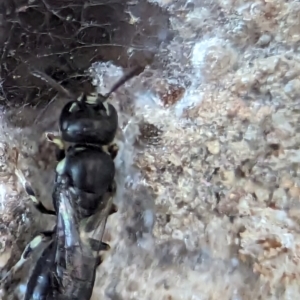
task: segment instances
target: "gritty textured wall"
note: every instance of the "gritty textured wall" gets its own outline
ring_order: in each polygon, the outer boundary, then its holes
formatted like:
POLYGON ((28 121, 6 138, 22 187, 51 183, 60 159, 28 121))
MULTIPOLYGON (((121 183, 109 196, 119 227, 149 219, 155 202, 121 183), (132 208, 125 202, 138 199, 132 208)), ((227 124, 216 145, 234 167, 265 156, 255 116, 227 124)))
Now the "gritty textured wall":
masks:
MULTIPOLYGON (((118 138, 122 149, 117 159, 119 191, 116 200, 120 211, 109 218, 104 238, 112 247, 98 271, 93 299, 149 299, 174 300, 223 299, 227 300, 250 299, 297 299, 299 295, 299 200, 299 106, 299 57, 297 53, 300 36, 299 16, 300 3, 296 1, 249 1, 235 0, 196 1, 151 0, 169 10, 171 24, 176 33, 174 40, 167 45, 162 45, 154 63, 143 74, 129 82, 113 96, 112 101, 119 110, 121 129, 118 138)), ((94 83, 102 91, 120 76, 122 70, 111 64, 96 64, 93 69, 94 83)))
POLYGON ((156 1, 170 10, 172 27, 179 33, 167 49, 162 49, 158 60, 165 62, 165 72, 145 71, 155 75, 149 80, 138 79, 130 88, 136 87, 134 112, 152 131, 141 132, 148 145, 140 150, 137 147, 135 165, 141 173, 141 183, 148 191, 149 195, 143 190, 134 192, 134 197, 124 198, 122 217, 116 215, 111 218, 108 228, 114 247, 112 253, 99 269, 98 286, 95 290, 95 300, 101 295, 108 299, 292 299, 299 297, 298 277, 299 231, 298 134, 298 81, 299 71, 297 50, 299 37, 299 3, 295 1, 176 1, 156 1), (149 210, 154 196, 155 225, 149 210))

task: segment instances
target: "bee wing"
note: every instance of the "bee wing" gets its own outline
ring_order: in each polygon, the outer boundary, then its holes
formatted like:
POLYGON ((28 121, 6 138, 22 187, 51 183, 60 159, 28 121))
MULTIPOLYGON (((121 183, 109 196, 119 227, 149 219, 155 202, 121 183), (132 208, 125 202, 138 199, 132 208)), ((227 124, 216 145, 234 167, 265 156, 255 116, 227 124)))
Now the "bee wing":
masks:
POLYGON ((99 213, 99 222, 98 226, 95 227, 94 235, 93 236, 99 240, 102 240, 104 233, 107 221, 108 216, 110 215, 113 204, 113 198, 110 194, 110 197, 104 210, 99 213))
POLYGON ((73 206, 74 201, 74 193, 72 193, 72 188, 64 188, 58 190, 56 195, 57 203, 57 215, 56 236, 57 248, 56 261, 60 266, 64 266, 66 268, 73 263, 69 263, 69 259, 71 259, 75 248, 80 249, 82 246, 80 241, 79 224, 76 210, 73 206))
POLYGON ((98 253, 102 250, 109 250, 109 246, 101 241, 102 240, 107 222, 108 216, 116 211, 115 207, 113 203, 113 199, 114 193, 108 192, 104 195, 103 203, 94 215, 87 219, 83 226, 83 234, 91 233, 88 238, 89 243, 91 248, 98 253))

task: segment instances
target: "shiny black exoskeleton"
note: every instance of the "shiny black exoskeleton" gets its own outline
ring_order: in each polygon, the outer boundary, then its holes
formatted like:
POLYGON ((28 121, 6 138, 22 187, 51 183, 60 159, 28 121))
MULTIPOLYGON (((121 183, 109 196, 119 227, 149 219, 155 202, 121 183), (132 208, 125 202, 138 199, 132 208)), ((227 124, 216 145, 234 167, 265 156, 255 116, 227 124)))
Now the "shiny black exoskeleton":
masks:
POLYGON ((76 145, 69 147, 64 158, 58 163, 56 170, 56 179, 52 197, 53 199, 53 205, 57 213, 60 201, 57 191, 60 187, 61 183, 61 176, 67 176, 70 181, 70 185, 78 197, 73 197, 76 204, 74 208, 78 211, 80 220, 83 218, 89 217, 95 213, 104 194, 113 187, 115 172, 115 166, 112 157, 99 146, 95 145, 86 145, 76 144, 76 145))
POLYGON ((111 143, 115 137, 118 126, 118 117, 116 109, 111 104, 107 103, 106 106, 101 102, 87 104, 86 94, 81 101, 70 101, 63 109, 60 118, 59 123, 61 131, 62 139, 67 142, 76 143, 86 143, 103 145, 107 145, 111 143))
MULTIPOLYGON (((101 233, 92 238, 87 237, 86 233, 96 229, 101 222, 105 227, 106 217, 117 210, 111 201, 116 189, 114 182, 115 168, 112 157, 98 145, 75 144, 69 147, 65 153, 60 147, 59 154, 60 160, 57 166, 55 183, 52 197, 57 219, 53 243, 49 244, 37 262, 27 285, 25 300, 37 299, 42 300, 58 299, 71 300, 89 300, 92 294, 97 268, 101 261, 98 254, 100 250, 108 250, 109 246, 101 241, 102 237, 101 233)), ((59 146, 58 140, 52 139, 59 146)))
POLYGON ((118 127, 118 117, 117 112, 113 105, 106 103, 106 101, 110 95, 128 80, 143 70, 143 67, 136 67, 113 86, 109 93, 105 95, 84 95, 76 101, 73 100, 66 104, 62 111, 59 121, 60 128, 63 140, 67 142, 76 143, 87 143, 103 145, 108 145, 113 141, 118 127))
MULTIPOLYGON (((97 266, 100 262, 99 251, 109 249, 108 245, 102 242, 102 237, 107 217, 117 211, 112 202, 112 198, 116 190, 114 179, 115 175, 115 166, 113 160, 117 154, 117 146, 113 143, 118 126, 118 116, 114 107, 110 104, 105 102, 111 93, 126 81, 135 75, 141 69, 138 68, 128 74, 117 83, 107 95, 84 95, 76 100, 72 100, 63 107, 59 120, 60 137, 47 133, 47 138, 57 146, 56 157, 57 161, 55 185, 52 195, 54 211, 47 209, 36 197, 33 189, 20 170, 16 167, 16 173, 37 209, 41 212, 58 216, 53 235, 52 242, 48 244, 34 268, 27 285, 26 300, 40 299, 89 300, 92 294, 97 266), (96 234, 92 237, 87 237, 87 233, 95 230, 96 234), (73 144, 65 150, 65 141, 73 144), (41 264, 43 259, 46 264, 41 264)), ((34 250, 36 243, 27 246, 34 250)), ((22 263, 26 260, 22 257, 22 263)))
MULTIPOLYGON (((109 246, 101 241, 102 236, 101 233, 94 238, 90 238, 84 235, 86 226, 80 226, 81 221, 85 219, 84 213, 77 203, 87 198, 85 194, 81 189, 78 194, 78 189, 73 186, 71 176, 64 174, 63 169, 59 169, 56 180, 56 184, 53 195, 53 199, 56 200, 57 222, 52 242, 47 245, 37 261, 28 282, 25 296, 25 300, 31 300, 35 299, 44 300, 65 300, 78 299, 87 300, 91 298, 96 275, 96 270, 101 261, 100 257, 97 253, 101 250, 108 250, 109 246)), ((90 217, 94 218, 94 224, 102 223, 104 228, 107 216, 115 211, 111 199, 115 191, 112 190, 101 197, 100 208, 90 217)), ((91 212, 90 207, 87 211, 91 212)))

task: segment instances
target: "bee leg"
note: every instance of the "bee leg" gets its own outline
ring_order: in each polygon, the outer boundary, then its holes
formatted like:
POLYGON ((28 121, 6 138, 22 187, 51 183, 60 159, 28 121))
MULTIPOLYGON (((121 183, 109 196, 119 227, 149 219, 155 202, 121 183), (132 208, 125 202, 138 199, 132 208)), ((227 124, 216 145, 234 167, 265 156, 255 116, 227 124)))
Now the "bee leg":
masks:
POLYGON ((30 255, 34 250, 36 248, 41 244, 45 242, 50 241, 53 236, 55 232, 56 231, 50 230, 52 231, 44 231, 39 233, 41 234, 38 235, 26 246, 24 251, 23 252, 21 257, 25 259, 28 259, 30 255))
MULTIPOLYGON (((109 193, 110 197, 112 197, 116 194, 117 188, 116 182, 114 180, 113 182, 108 188, 107 192, 109 193)), ((118 210, 117 206, 113 203, 112 203, 110 208, 109 215, 111 215, 117 212, 118 210)))
POLYGON ((94 251, 98 253, 98 255, 94 258, 96 258, 96 266, 99 267, 99 266, 105 259, 107 255, 107 252, 106 254, 102 253, 99 253, 101 251, 108 251, 110 250, 110 246, 108 244, 101 242, 97 241, 101 244, 102 244, 101 246, 99 245, 101 247, 90 248, 94 251))
POLYGON ((17 150, 15 148, 16 154, 16 158, 15 165, 16 163, 15 169, 15 173, 22 185, 28 195, 33 203, 33 204, 37 210, 44 214, 56 215, 57 214, 53 211, 46 208, 37 198, 34 192, 32 187, 28 181, 26 179, 23 173, 18 167, 18 158, 19 154, 17 150))
POLYGON ((48 239, 47 240, 53 237, 53 236, 56 232, 56 224, 52 230, 42 231, 41 230, 40 235, 44 237, 44 239, 48 239))
MULTIPOLYGON (((99 224, 99 220, 103 220, 103 206, 99 208, 98 208, 96 212, 85 220, 83 230, 85 233, 89 233, 94 230, 96 229, 96 228, 99 224)), ((115 181, 113 181, 111 185, 108 188, 103 198, 100 199, 100 202, 106 203, 110 202, 110 199, 115 195, 117 186, 115 181)), ((117 206, 111 201, 110 206, 109 204, 109 209, 106 213, 106 217, 113 214, 117 212, 118 210, 117 206)))
POLYGON ((17 272, 25 263, 30 257, 34 250, 38 247, 43 243, 49 241, 52 236, 53 236, 54 232, 52 231, 50 232, 46 231, 43 233, 41 233, 34 238, 29 244, 27 244, 18 262, 7 272, 5 276, 0 282, 1 286, 9 283, 17 272))
POLYGON ((110 155, 113 160, 115 159, 118 153, 119 149, 119 148, 117 144, 112 142, 111 144, 103 146, 103 150, 110 155))
POLYGON ((111 156, 112 159, 115 159, 118 154, 119 148, 117 144, 115 143, 113 143, 108 146, 108 151, 111 156))
POLYGON ((88 237, 86 231, 82 231, 80 235, 82 240, 85 245, 89 246, 91 250, 97 252, 104 251, 108 251, 110 250, 110 246, 108 244, 96 239, 88 237))
POLYGON ((96 267, 99 267, 100 265, 103 261, 101 256, 98 256, 96 259, 96 267))
MULTIPOLYGON (((91 216, 87 219, 83 229, 85 233, 89 233, 97 229, 97 227, 99 224, 99 219, 103 218, 101 209, 99 209, 95 214, 91 216)), ((114 204, 112 204, 110 209, 108 212, 108 216, 113 214, 117 212, 118 210, 116 205, 114 204)))
MULTIPOLYGON (((106 244, 107 245, 106 253, 99 253, 100 250, 101 251, 105 251, 101 249, 98 251, 96 249, 92 249, 93 251, 97 251, 98 255, 96 255, 96 265, 97 267, 105 260, 108 255, 108 252, 107 251, 110 250, 110 246, 106 244)), ((103 244, 105 244, 104 242, 103 244)))
POLYGON ((108 251, 110 250, 110 246, 106 243, 97 240, 92 238, 88 238, 88 242, 90 247, 93 251, 98 251, 96 252, 103 251, 108 251))
POLYGON ((65 157, 65 145, 63 141, 60 137, 48 132, 45 134, 48 141, 55 144, 56 148, 56 154, 55 152, 56 158, 56 160, 59 161, 63 160, 65 157))
MULTIPOLYGON (((107 191, 106 196, 108 199, 115 196, 117 189, 117 185, 115 180, 113 180, 113 181, 108 187, 107 191)), ((118 210, 117 206, 113 203, 111 203, 110 209, 108 213, 110 215, 116 213, 118 210)))
POLYGON ((117 185, 115 180, 113 180, 113 181, 108 187, 107 192, 112 196, 114 196, 116 193, 117 189, 117 185))

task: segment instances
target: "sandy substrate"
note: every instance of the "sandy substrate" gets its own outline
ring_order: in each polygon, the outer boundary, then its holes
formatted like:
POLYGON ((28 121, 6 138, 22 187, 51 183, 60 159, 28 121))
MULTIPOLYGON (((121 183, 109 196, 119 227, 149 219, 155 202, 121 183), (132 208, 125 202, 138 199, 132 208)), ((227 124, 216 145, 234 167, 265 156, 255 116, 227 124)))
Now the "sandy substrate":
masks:
MULTIPOLYGON (((167 46, 163 46, 158 55, 157 63, 165 65, 164 73, 151 67, 138 77, 129 82, 114 95, 112 101, 119 110, 121 131, 118 137, 122 147, 117 160, 119 191, 116 201, 120 211, 109 218, 105 239, 113 248, 99 268, 93 299, 198 300, 295 299, 299 298, 300 216, 299 148, 300 86, 300 57, 298 53, 300 37, 300 3, 296 1, 244 1, 240 0, 190 1, 156 0, 159 4, 167 8, 172 16, 170 20, 177 37, 167 46)), ((109 64, 94 65, 95 84, 101 86, 100 92, 121 75, 121 70, 109 64)), ((20 207, 23 218, 18 237, 31 226, 26 220, 32 220, 32 212, 25 213, 29 202, 20 202, 21 189, 17 186, 12 177, 7 178, 15 188, 9 194, 20 207)), ((34 144, 22 161, 24 168, 31 167, 33 176, 37 173, 32 157, 43 130, 40 126, 40 132, 33 134, 27 129, 21 135, 34 144)), ((51 161, 42 166, 45 182, 51 182, 51 161)), ((12 236, 3 249, 9 249, 16 235, 12 236)), ((59 110, 58 106, 48 109, 55 116, 59 110)), ((48 198, 41 183, 36 188, 48 198)), ((18 139, 20 134, 16 133, 9 141, 18 139)), ((10 257, 6 250, 2 257, 10 257)), ((38 229, 39 218, 35 222, 38 229)))
POLYGON ((112 217, 108 229, 114 246, 112 254, 99 269, 99 277, 94 299, 137 299, 296 299, 300 293, 298 285, 299 229, 299 150, 298 131, 299 109, 298 105, 299 59, 297 52, 300 35, 299 19, 300 5, 295 1, 201 1, 201 5, 196 1, 158 1, 162 5, 168 7, 173 14, 171 22, 178 35, 168 48, 161 51, 167 61, 165 74, 155 73, 152 80, 143 82, 144 91, 140 86, 135 94, 135 115, 153 129, 154 133, 146 136, 147 147, 136 151, 135 165, 141 173, 141 182, 145 188, 123 198, 122 213, 112 217), (154 219, 149 207, 153 207, 154 219))

